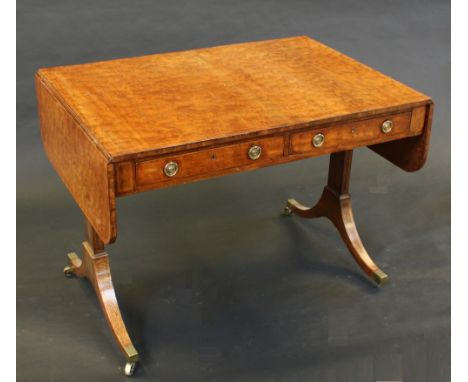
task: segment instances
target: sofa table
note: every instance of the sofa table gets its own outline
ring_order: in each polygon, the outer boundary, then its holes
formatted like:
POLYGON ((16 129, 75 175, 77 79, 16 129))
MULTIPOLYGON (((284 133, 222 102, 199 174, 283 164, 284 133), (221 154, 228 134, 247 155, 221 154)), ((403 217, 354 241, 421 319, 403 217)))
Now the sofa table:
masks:
POLYGON ((92 283, 109 326, 126 359, 125 374, 132 375, 139 356, 129 337, 118 306, 112 282, 106 245, 117 240, 116 198, 131 194, 322 155, 330 154, 328 182, 318 203, 310 209, 292 199, 288 200, 283 212, 287 215, 296 214, 305 218, 327 217, 333 222, 358 265, 378 286, 388 278, 370 258, 360 239, 354 222, 350 197, 348 193, 353 149, 366 146, 405 171, 419 170, 426 160, 430 136, 433 103, 429 97, 306 36, 294 37, 84 64, 39 69, 35 78, 42 139, 48 158, 85 216, 86 226, 82 259, 74 253, 68 254, 69 265, 64 270, 66 276, 86 277, 92 283))

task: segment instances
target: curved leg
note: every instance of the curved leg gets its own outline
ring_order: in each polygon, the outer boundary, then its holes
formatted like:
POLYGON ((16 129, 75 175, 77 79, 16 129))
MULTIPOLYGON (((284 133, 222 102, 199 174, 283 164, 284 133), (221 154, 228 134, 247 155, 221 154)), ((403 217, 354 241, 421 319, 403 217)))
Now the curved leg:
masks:
POLYGON ((289 199, 285 208, 285 214, 289 215, 293 213, 305 218, 309 218, 326 217, 332 221, 356 261, 363 270, 369 276, 379 285, 387 281, 388 277, 373 261, 368 254, 359 236, 355 223, 353 215, 350 195, 348 194, 352 155, 352 150, 331 155, 328 185, 325 187, 321 197, 317 204, 311 208, 306 207, 293 199, 289 199))
POLYGON ((87 278, 93 286, 100 303, 103 312, 107 322, 119 346, 127 361, 125 368, 125 374, 129 376, 133 374, 138 357, 138 353, 133 345, 129 336, 120 312, 113 285, 111 275, 108 255, 104 250, 104 246, 88 223, 88 241, 83 241, 83 246, 84 254, 81 260, 76 253, 68 253, 69 266, 65 267, 64 272, 66 276, 70 276, 75 275, 81 278, 87 278))

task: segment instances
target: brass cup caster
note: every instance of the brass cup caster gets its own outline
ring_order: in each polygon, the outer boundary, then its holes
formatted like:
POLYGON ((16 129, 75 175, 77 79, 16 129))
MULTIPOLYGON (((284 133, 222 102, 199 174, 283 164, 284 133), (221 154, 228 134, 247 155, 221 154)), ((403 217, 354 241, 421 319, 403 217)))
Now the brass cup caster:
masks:
POLYGON ((136 366, 136 362, 127 362, 125 365, 124 370, 124 374, 129 377, 133 375, 135 371, 136 366))
POLYGON ((293 212, 292 213, 292 209, 288 206, 285 206, 283 211, 283 215, 286 216, 291 216, 293 212))
POLYGON ((74 272, 72 267, 68 266, 65 266, 63 272, 65 276, 65 277, 70 278, 74 276, 74 272))

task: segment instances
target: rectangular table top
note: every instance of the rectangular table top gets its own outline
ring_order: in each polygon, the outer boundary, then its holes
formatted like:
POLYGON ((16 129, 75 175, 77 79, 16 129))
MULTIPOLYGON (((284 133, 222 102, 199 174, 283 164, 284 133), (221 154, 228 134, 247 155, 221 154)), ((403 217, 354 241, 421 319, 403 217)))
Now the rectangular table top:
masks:
POLYGON ((265 135, 294 128, 370 115, 422 105, 430 101, 429 97, 306 36, 295 37, 152 55, 85 64, 46 68, 38 70, 38 78, 63 105, 88 136, 111 162, 134 157, 141 153, 157 154, 176 149, 187 149, 241 137, 265 135))

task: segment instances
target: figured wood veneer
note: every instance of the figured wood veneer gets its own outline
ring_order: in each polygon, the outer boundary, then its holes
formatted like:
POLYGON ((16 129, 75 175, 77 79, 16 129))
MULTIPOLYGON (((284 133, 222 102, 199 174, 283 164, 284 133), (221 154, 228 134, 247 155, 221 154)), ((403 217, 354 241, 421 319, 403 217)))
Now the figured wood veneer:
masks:
POLYGON ((175 150, 191 149, 216 142, 221 143, 236 137, 259 136, 306 126, 312 123, 327 123, 408 108, 429 102, 430 98, 306 36, 296 37, 145 56, 86 64, 40 69, 38 74, 70 108, 104 150, 116 161, 144 155, 153 155, 175 150))
POLYGON ((330 155, 330 160, 328 182, 318 202, 311 208, 306 207, 293 199, 288 199, 287 206, 290 212, 305 218, 313 218, 326 217, 334 224, 355 260, 368 276, 372 278, 379 286, 388 280, 388 277, 374 262, 368 254, 360 238, 355 224, 349 192, 349 187, 351 171, 352 155, 352 150, 350 151, 344 151, 330 155))
POLYGON ((412 129, 419 131, 418 127, 423 120, 424 127, 419 135, 408 138, 381 144, 370 145, 369 148, 399 167, 407 171, 413 172, 422 168, 426 161, 428 154, 434 105, 431 103, 426 106, 418 108, 413 112, 412 129))
POLYGON ((401 113, 387 116, 351 122, 337 124, 319 129, 313 129, 291 135, 290 144, 290 153, 293 154, 309 153, 315 156, 322 155, 326 153, 347 150, 377 142, 383 142, 397 139, 407 137, 411 134, 410 130, 411 112, 401 113), (312 144, 312 137, 319 133, 323 133, 325 137, 325 141, 321 147, 314 147, 312 144), (392 120, 393 124, 392 130, 386 134, 381 129, 382 123, 386 120, 392 120))
POLYGON ((70 113, 58 99, 52 95, 48 87, 43 84, 39 77, 36 77, 36 91, 38 102, 42 141, 49 160, 84 214, 89 220, 100 237, 106 243, 114 242, 116 236, 116 221, 113 165, 83 128, 77 122, 70 113))
POLYGON ((375 151, 405 170, 412 171, 421 167, 425 160, 430 133, 432 102, 427 96, 306 36, 296 37, 153 55, 85 64, 39 69, 36 82, 44 146, 53 165, 98 234, 106 244, 116 238, 115 196, 123 195, 276 164, 368 145, 375 151), (270 159, 262 158, 254 163, 246 160, 245 143, 263 139, 284 142, 270 159), (163 165, 172 158, 181 162, 180 173, 168 180, 163 173, 163 165), (320 149, 313 149, 310 144, 311 137, 318 131, 326 132, 326 142, 320 149), (394 132, 381 134, 379 124, 387 118, 395 118, 394 132), (218 153, 219 160, 209 159, 212 152, 218 153))
POLYGON ((328 183, 318 203, 310 209, 290 198, 284 212, 310 218, 327 217, 334 223, 359 266, 379 285, 388 278, 370 258, 361 241, 354 222, 349 192, 352 152, 354 148, 366 146, 404 170, 415 171, 422 167, 427 157, 433 108, 430 98, 308 37, 289 38, 240 44, 93 63, 40 69, 35 76, 42 140, 49 159, 86 217, 86 240, 83 244, 84 253, 81 260, 75 253, 69 254, 69 265, 63 270, 67 276, 86 277, 91 281, 111 330, 126 360, 125 374, 132 375, 139 355, 130 339, 119 309, 111 277, 105 244, 115 241, 116 233, 115 197, 149 190, 331 153, 328 183), (163 169, 170 161, 178 165, 178 173, 167 176, 163 169), (312 143, 314 136, 319 133, 326 137, 323 146, 315 147, 312 143), (260 158, 248 154, 252 145, 261 147, 260 158), (382 132, 382 125, 387 119, 393 122, 393 130, 382 132))
POLYGON ((180 155, 170 156, 159 159, 149 160, 138 162, 136 166, 136 182, 138 187, 143 188, 161 183, 178 183, 186 178, 193 178, 204 175, 215 176, 219 173, 233 172, 240 169, 245 170, 262 166, 273 164, 283 156, 284 142, 282 135, 276 137, 268 138, 231 145, 224 146, 212 149, 202 150, 180 155), (163 171, 164 165, 171 161, 176 162, 179 167, 177 175, 173 177, 167 177, 163 171), (255 145, 261 146, 262 152, 259 159, 253 160, 248 157, 248 149, 255 145))

